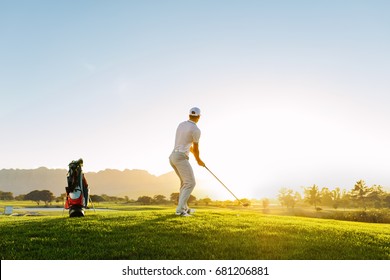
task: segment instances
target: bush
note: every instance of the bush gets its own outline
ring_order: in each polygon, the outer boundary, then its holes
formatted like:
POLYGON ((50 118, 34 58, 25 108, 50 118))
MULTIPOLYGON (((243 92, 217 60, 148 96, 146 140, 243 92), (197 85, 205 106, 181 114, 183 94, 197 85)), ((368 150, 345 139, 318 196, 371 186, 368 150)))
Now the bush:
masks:
POLYGON ((334 213, 334 219, 360 222, 379 223, 390 223, 390 211, 388 210, 366 210, 364 211, 360 211, 342 212, 338 212, 334 213))

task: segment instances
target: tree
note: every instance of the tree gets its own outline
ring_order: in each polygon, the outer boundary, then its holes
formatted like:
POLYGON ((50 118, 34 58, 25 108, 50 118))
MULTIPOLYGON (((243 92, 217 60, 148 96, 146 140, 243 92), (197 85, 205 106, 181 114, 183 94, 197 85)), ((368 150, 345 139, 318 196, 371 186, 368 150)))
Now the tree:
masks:
POLYGON ((288 194, 288 189, 286 188, 281 188, 279 191, 278 197, 279 203, 280 201, 281 206, 285 206, 288 207, 287 204, 287 200, 286 198, 288 194))
POLYGON ((110 196, 106 194, 102 194, 101 196, 104 200, 105 201, 109 202, 110 200, 110 202, 113 201, 117 202, 119 201, 123 201, 126 199, 124 198, 114 196, 110 196))
POLYGON ((204 199, 200 199, 199 202, 205 204, 207 206, 213 201, 209 198, 202 198, 204 199))
POLYGON ((105 201, 103 197, 98 195, 90 195, 90 198, 92 202, 96 202, 97 203, 105 201))
POLYGON ((344 209, 344 210, 351 205, 351 194, 344 189, 341 194, 340 204, 341 204, 344 209))
POLYGON ((165 204, 167 201, 165 196, 163 195, 155 195, 153 198, 154 202, 157 204, 165 204))
POLYGON ((192 195, 191 194, 188 200, 188 203, 191 203, 196 201, 196 197, 192 195))
POLYGON ((178 203, 179 195, 179 193, 172 193, 170 196, 170 201, 171 201, 176 204, 178 203))
POLYGON ((301 202, 302 201, 302 197, 300 193, 297 191, 294 193, 294 200, 295 204, 293 205, 295 205, 301 202))
POLYGON ((323 187, 321 190, 320 197, 321 195, 321 204, 325 206, 333 206, 333 201, 332 192, 327 187, 323 187))
POLYGON ((108 201, 106 202, 111 201, 112 201, 112 197, 110 197, 110 196, 106 194, 102 194, 101 197, 105 200, 103 201, 108 201))
MULTIPOLYGON (((170 196, 170 201, 176 204, 178 204, 179 197, 180 193, 172 193, 170 196)), ((196 201, 196 197, 192 195, 191 194, 188 200, 188 203, 191 203, 196 201)))
POLYGON ((360 180, 354 185, 354 189, 351 192, 351 198, 357 202, 359 206, 363 207, 365 210, 367 207, 366 202, 368 195, 370 191, 369 187, 366 184, 364 180, 360 180))
POLYGON ((38 190, 35 190, 25 195, 25 200, 30 200, 35 201, 39 206, 41 200, 42 201, 46 204, 46 205, 55 199, 54 194, 47 190, 40 191, 38 190))
POLYGON ((12 192, 6 192, 0 191, 0 200, 12 200, 14 199, 13 194, 12 192))
POLYGON ((295 192, 291 189, 283 188, 279 190, 278 198, 282 206, 286 206, 288 208, 294 208, 296 204, 300 197, 299 193, 298 192, 294 193, 295 192))
POLYGON ((321 202, 321 198, 320 193, 318 188, 319 187, 314 184, 312 187, 308 188, 304 188, 305 197, 305 201, 306 201, 311 205, 313 205, 317 210, 317 205, 321 202))
POLYGON ((20 201, 26 200, 25 197, 27 195, 24 194, 19 195, 15 196, 15 200, 20 201))
POLYGON ((152 203, 153 199, 151 197, 147 196, 141 196, 143 197, 139 197, 137 201, 138 202, 144 205, 150 205, 152 203))
POLYGON ((40 202, 40 191, 36 190, 35 190, 25 195, 24 199, 26 200, 30 200, 35 201, 39 206, 40 202))
POLYGON ((377 208, 381 208, 382 206, 382 202, 384 201, 386 192, 384 191, 382 186, 378 185, 375 185, 370 188, 367 194, 367 199, 370 206, 377 208))
POLYGON ((57 197, 55 199, 56 202, 63 202, 64 201, 66 197, 66 193, 61 193, 63 194, 59 194, 61 195, 57 197))
POLYGON ((386 193, 384 196, 383 200, 384 204, 385 207, 390 208, 390 193, 386 193))
POLYGON ((268 198, 264 198, 262 201, 263 210, 264 209, 268 209, 270 204, 270 202, 268 198))
POLYGON ((342 195, 341 190, 339 187, 336 187, 333 191, 332 189, 331 195, 332 201, 332 205, 334 209, 337 209, 341 203, 341 199, 342 195))
POLYGON ((51 191, 47 190, 43 190, 42 192, 41 190, 41 198, 42 196, 41 200, 45 202, 46 206, 47 205, 54 200, 55 200, 55 197, 51 191))

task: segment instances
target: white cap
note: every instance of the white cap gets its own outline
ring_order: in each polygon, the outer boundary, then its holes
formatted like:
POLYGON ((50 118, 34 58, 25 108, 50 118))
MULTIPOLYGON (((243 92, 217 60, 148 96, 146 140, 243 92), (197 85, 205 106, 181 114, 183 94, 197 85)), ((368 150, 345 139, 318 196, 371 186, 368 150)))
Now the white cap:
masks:
POLYGON ((189 114, 191 116, 196 116, 196 117, 201 115, 200 109, 196 107, 194 107, 190 109, 189 114))

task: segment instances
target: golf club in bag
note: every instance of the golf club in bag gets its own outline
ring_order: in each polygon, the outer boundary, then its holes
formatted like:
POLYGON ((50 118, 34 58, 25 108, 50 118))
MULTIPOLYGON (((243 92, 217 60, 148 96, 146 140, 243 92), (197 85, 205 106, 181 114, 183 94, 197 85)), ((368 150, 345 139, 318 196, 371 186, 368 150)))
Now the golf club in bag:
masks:
POLYGON ((243 203, 229 188, 214 174, 207 166, 203 166, 219 181, 222 185, 222 186, 226 188, 235 198, 241 205, 245 207, 249 206, 249 203, 243 203))

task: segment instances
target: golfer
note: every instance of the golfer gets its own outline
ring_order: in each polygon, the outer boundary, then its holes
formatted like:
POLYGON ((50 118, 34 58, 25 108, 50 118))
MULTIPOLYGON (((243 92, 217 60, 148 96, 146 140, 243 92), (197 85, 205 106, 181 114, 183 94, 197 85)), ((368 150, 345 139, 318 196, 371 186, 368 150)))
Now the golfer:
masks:
POLYGON ((189 216, 196 211, 188 207, 187 202, 196 184, 192 167, 189 162, 189 153, 192 152, 199 166, 206 166, 199 156, 199 141, 201 133, 200 129, 197 126, 200 116, 200 109, 196 107, 190 109, 189 114, 189 120, 180 123, 176 131, 175 144, 174 149, 169 158, 171 165, 180 179, 180 191, 178 205, 176 211, 176 215, 183 216, 189 216))

